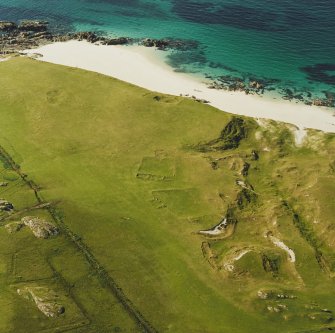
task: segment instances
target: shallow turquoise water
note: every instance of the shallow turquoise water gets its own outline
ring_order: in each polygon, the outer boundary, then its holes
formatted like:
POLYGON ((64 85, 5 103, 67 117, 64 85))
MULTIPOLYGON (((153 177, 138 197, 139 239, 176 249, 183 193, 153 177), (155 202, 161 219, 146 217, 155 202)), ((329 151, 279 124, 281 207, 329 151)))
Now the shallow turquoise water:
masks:
POLYGON ((335 66, 329 66, 335 64, 335 1, 323 0, 243 0, 202 0, 38 0, 0 0, 0 20, 16 20, 28 18, 49 20, 54 27, 61 27, 67 30, 92 30, 122 36, 159 38, 168 37, 197 40, 199 47, 185 52, 174 52, 169 58, 170 64, 180 70, 208 74, 212 76, 226 74, 279 80, 277 85, 300 90, 307 90, 317 94, 327 91, 335 92, 335 66), (321 67, 312 67, 312 74, 301 69, 318 64, 328 65, 321 67))

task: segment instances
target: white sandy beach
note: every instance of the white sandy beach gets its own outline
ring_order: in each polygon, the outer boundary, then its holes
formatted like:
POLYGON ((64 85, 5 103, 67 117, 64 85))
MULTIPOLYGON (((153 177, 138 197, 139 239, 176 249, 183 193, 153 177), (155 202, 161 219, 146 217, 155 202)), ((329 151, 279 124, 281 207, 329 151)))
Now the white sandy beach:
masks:
POLYGON ((139 46, 112 46, 96 45, 83 41, 69 41, 51 44, 32 50, 27 50, 26 53, 30 54, 37 53, 42 55, 39 60, 88 70, 111 76, 116 78, 153 91, 179 96, 180 94, 193 96, 210 101, 211 105, 219 109, 230 113, 258 118, 265 118, 290 123, 297 126, 300 130, 295 134, 298 141, 302 140, 304 128, 310 128, 335 133, 335 113, 332 109, 306 105, 282 100, 271 100, 256 96, 247 95, 242 92, 229 92, 221 90, 210 89, 197 78, 190 75, 175 72, 156 55, 158 51, 139 46))

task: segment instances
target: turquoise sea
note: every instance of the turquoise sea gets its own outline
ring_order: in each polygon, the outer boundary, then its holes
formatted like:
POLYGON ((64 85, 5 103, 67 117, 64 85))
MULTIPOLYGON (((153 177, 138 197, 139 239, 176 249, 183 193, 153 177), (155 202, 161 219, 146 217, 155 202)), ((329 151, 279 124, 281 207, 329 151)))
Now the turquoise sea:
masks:
POLYGON ((168 58, 169 64, 179 71, 194 72, 213 77, 225 75, 271 80, 275 83, 276 88, 288 88, 295 92, 311 93, 315 96, 331 96, 335 91, 335 1, 326 0, 180 0, 7 0, 0 0, 0 20, 47 19, 53 28, 68 31, 78 30, 95 31, 116 36, 162 38, 168 37, 195 41, 188 50, 171 52, 168 58))

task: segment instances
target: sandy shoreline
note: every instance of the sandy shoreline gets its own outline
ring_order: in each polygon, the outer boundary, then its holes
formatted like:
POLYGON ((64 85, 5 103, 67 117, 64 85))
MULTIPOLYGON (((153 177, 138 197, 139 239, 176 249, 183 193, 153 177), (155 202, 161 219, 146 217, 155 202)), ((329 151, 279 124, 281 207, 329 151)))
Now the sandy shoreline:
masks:
POLYGON ((230 113, 258 118, 264 118, 293 124, 300 129, 309 128, 335 133, 335 113, 333 109, 306 105, 285 101, 271 100, 256 96, 247 95, 242 92, 231 92, 206 88, 206 84, 193 76, 175 72, 157 56, 157 51, 140 46, 112 46, 96 45, 83 41, 69 41, 67 42, 50 44, 33 50, 26 50, 28 54, 38 53, 42 55, 39 60, 88 70, 111 76, 116 78, 153 91, 179 96, 180 94, 193 96, 210 101, 210 105, 230 113))

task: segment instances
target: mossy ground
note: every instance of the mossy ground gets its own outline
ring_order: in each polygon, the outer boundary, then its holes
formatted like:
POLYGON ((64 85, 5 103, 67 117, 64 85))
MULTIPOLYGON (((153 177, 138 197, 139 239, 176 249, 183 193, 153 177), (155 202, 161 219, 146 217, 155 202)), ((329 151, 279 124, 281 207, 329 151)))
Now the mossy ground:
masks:
POLYGON ((61 236, 47 240, 38 240, 26 229, 9 235, 4 227, 0 227, 0 305, 3 310, 0 321, 0 332, 28 333, 69 329, 73 332, 139 332, 143 330, 120 299, 120 295, 111 288, 109 277, 115 282, 131 305, 157 332, 207 332, 282 332, 317 331, 325 327, 334 327, 332 313, 323 310, 335 311, 333 274, 335 233, 333 218, 335 212, 334 193, 335 136, 310 130, 305 145, 297 148, 289 126, 268 121, 264 127, 249 119, 240 119, 188 99, 157 94, 98 74, 19 58, 0 64, 0 144, 28 177, 22 179, 13 171, 5 158, 1 158, 0 181, 9 181, 8 187, 0 188, 0 196, 13 203, 17 211, 38 204, 33 189, 25 182, 31 180, 38 185, 38 196, 51 204, 51 208, 30 212, 52 220, 52 213, 62 228, 61 236), (16 294, 15 287, 32 281, 52 284, 68 301, 68 312, 56 319, 45 318, 33 305, 16 294), (217 225, 228 212, 237 221, 233 235, 228 237, 207 238, 196 233, 217 225), (259 299, 257 292, 262 289, 287 292, 296 295, 294 299, 259 299), (286 252, 273 244, 267 235, 270 231, 296 253, 296 263, 289 262, 286 252), (202 248, 204 241, 208 243, 211 253, 211 265, 202 248), (242 248, 250 251, 234 262, 242 248), (233 271, 227 271, 224 264, 233 261, 233 271), (236 183, 243 179, 248 189, 236 183), (282 304, 281 312, 270 311, 282 304))

